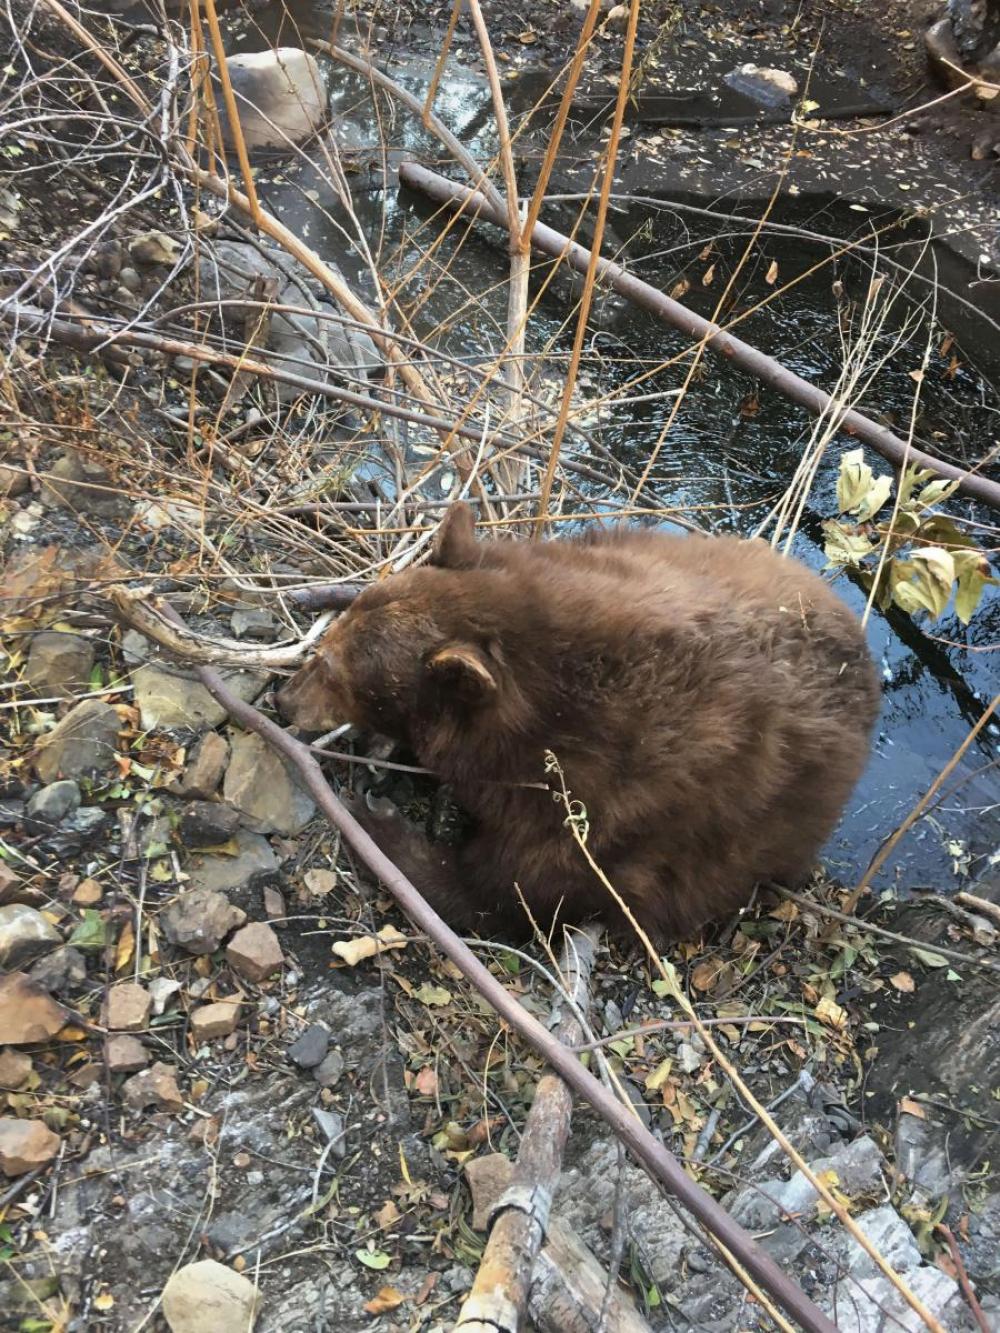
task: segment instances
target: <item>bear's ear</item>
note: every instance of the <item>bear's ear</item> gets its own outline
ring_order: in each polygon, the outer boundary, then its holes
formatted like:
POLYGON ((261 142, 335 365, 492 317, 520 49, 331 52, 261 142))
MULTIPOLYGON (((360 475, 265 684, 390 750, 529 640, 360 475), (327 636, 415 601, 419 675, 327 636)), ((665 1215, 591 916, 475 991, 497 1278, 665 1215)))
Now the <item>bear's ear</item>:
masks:
POLYGON ((471 507, 463 502, 457 502, 450 506, 440 524, 434 541, 430 563, 440 567, 455 569, 475 567, 479 561, 478 546, 475 535, 475 523, 471 507))
POLYGON ((466 703, 481 703, 497 692, 498 683, 494 670, 485 653, 474 644, 458 643, 437 650, 430 656, 425 665, 428 680, 440 688, 445 688, 466 703))

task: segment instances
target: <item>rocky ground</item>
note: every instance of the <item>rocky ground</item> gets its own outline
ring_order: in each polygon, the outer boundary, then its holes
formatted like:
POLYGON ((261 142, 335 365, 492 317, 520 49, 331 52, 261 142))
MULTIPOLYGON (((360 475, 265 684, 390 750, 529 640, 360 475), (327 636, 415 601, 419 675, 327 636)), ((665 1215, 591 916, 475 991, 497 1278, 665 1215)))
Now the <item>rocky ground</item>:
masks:
MULTIPOLYGON (((241 732, 195 678, 114 620, 100 594, 109 581, 149 582, 199 630, 259 645, 297 637, 310 623, 287 593, 310 580, 361 580, 413 553, 430 520, 387 533, 358 509, 320 521, 303 505, 373 503, 372 456, 400 465, 405 451, 387 426, 372 432, 365 407, 336 405, 288 380, 256 381, 221 361, 200 371, 190 347, 251 349, 273 368, 375 391, 386 368, 367 335, 331 324, 324 290, 241 225, 177 189, 143 130, 104 109, 118 93, 52 22, 39 20, 12 58, 45 65, 58 92, 59 133, 33 138, 22 126, 4 203, 3 295, 38 310, 168 328, 207 292, 216 309, 186 326, 188 347, 146 347, 109 357, 37 340, 24 314, 11 321, 1 423, 4 683, 0 849, 0 1328, 37 1333, 53 1330, 234 1329, 286 1331, 450 1328, 483 1246, 482 1183, 516 1148, 541 1065, 363 875, 289 770, 254 736, 241 732), (260 329, 252 301, 263 295, 291 307, 260 329), (73 121, 83 103, 96 137, 92 145, 73 121)), ((977 1327, 967 1294, 977 1292, 982 1327, 1000 1327, 998 928, 996 903, 971 910, 929 894, 904 906, 867 899, 857 920, 838 920, 844 890, 818 877, 812 907, 764 894, 749 913, 671 954, 712 1033, 807 1158, 948 1331, 977 1327)), ((597 968, 591 1026, 642 1117, 849 1333, 918 1327, 886 1279, 830 1219, 636 959, 605 946, 597 968)), ((613 1259, 653 1329, 773 1327, 689 1223, 619 1153, 599 1122, 579 1111, 555 1212, 607 1264, 613 1259)), ((802 81, 820 27, 838 32, 846 91, 909 105, 930 97, 921 48, 924 13, 911 5, 886 6, 876 33, 855 6, 790 7, 669 7, 643 35, 651 88, 679 87, 677 48, 721 78, 749 43, 802 81)), ((995 164, 979 152, 983 108, 952 103, 922 114, 923 129, 872 132, 852 171, 892 151, 891 197, 931 208, 930 188, 952 171, 957 196, 941 202, 942 226, 991 255, 995 164)), ((652 161, 691 191, 749 191, 786 126, 744 126, 738 144, 691 151, 689 131, 634 124, 623 189, 649 184, 652 161)), ((530 16, 497 6, 497 47, 517 77, 567 52, 577 11, 553 4, 530 16)), ((343 737, 348 759, 326 761, 336 783, 374 783, 425 816, 435 797, 424 777, 393 771, 343 737)), ((547 1016, 552 1002, 541 952, 480 945, 492 968, 532 1011, 547 1016)), ((449 6, 380 7, 376 17, 402 49, 432 51, 449 6)), ((805 129, 792 185, 838 180, 842 143, 805 129)), ((130 73, 156 91, 168 66, 153 35, 116 48, 130 73)), ((275 678, 264 670, 230 670, 230 687, 267 710, 275 678)), ((610 21, 584 90, 589 98, 620 56, 620 30, 610 21)), ((588 159, 583 139, 560 169, 570 189, 588 159)), ((18 113, 48 107, 28 77, 18 113)))

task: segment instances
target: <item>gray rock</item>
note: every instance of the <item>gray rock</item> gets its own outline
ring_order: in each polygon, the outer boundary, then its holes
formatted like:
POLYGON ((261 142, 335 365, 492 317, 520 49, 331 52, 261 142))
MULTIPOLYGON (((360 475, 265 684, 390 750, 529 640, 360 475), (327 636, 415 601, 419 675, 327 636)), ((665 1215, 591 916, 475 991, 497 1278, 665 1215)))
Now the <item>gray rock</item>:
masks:
POLYGON ((231 625, 233 633, 237 638, 264 641, 274 640, 279 628, 279 622, 271 612, 262 608, 242 608, 234 611, 231 617, 231 625))
MULTIPOLYGON (((241 131, 248 148, 289 148, 309 138, 323 126, 327 118, 328 91, 323 73, 313 56, 297 48, 283 47, 252 53, 241 53, 227 57, 226 64, 238 105, 241 131)), ((229 146, 233 145, 228 119, 223 116, 223 135, 229 146)), ((220 110, 224 104, 219 96, 220 110)))
POLYGON ((0 969, 13 970, 62 944, 62 936, 35 908, 19 903, 14 903, 0 908, 0 969))
POLYGON ((96 839, 103 831, 111 816, 107 811, 100 807, 86 806, 78 809, 66 817, 53 834, 45 839, 45 846, 51 854, 63 857, 74 855, 96 839))
MULTIPOLYGON (((271 285, 277 304, 309 306, 316 302, 305 270, 289 269, 286 257, 280 257, 282 267, 246 243, 222 240, 205 252, 200 262, 200 279, 203 298, 234 303, 219 306, 216 315, 225 336, 233 338, 233 350, 244 345, 247 319, 255 316, 254 306, 241 304, 243 299, 252 298, 262 282, 271 285)), ((335 322, 310 315, 272 314, 264 357, 277 368, 311 376, 331 368, 349 380, 362 381, 382 372, 382 361, 371 339, 363 332, 341 329, 335 322)), ((293 385, 285 385, 275 384, 278 396, 286 400, 300 396, 301 390, 293 385)))
MULTIPOLYGON (((926 1326, 922 1318, 907 1305, 896 1288, 886 1277, 881 1275, 860 1282, 846 1281, 818 1302, 834 1319, 839 1333, 900 1333, 922 1333, 926 1326)), ((936 1267, 923 1266, 906 1274, 907 1286, 950 1333, 960 1333, 975 1327, 964 1304, 956 1282, 936 1267)))
POLYGON ((128 291, 133 294, 141 292, 143 284, 142 279, 137 271, 130 266, 122 269, 119 276, 120 284, 128 291))
POLYGON ((5 463, 0 463, 0 497, 16 497, 23 494, 29 489, 30 483, 29 477, 25 469, 16 465, 5 463))
POLYGON ((278 860, 266 837, 240 828, 235 835, 236 855, 195 853, 191 858, 187 868, 193 885, 199 888, 220 891, 234 890, 251 885, 265 877, 273 876, 278 867, 278 860))
POLYGON ((219 846, 229 841, 237 831, 240 819, 239 812, 228 806, 217 802, 199 800, 190 802, 182 811, 180 825, 181 840, 187 847, 200 848, 219 846))
POLYGON ((68 632, 46 631, 33 636, 25 668, 25 676, 33 692, 40 697, 51 696, 70 697, 86 689, 94 661, 94 647, 90 640, 68 632))
MULTIPOLYGON (((736 1220, 749 1229, 764 1231, 778 1224, 786 1217, 812 1217, 820 1196, 801 1171, 795 1171, 789 1181, 764 1181, 759 1186, 741 1189, 728 1204, 728 1209, 736 1220)), ((876 1144, 866 1135, 849 1144, 844 1145, 827 1156, 815 1159, 808 1164, 815 1176, 827 1171, 836 1172, 841 1191, 853 1199, 864 1197, 876 1198, 883 1193, 882 1170, 882 1157, 876 1144)))
POLYGON ((224 797, 243 814, 245 822, 257 833, 297 834, 308 822, 315 812, 315 803, 299 782, 294 770, 256 733, 238 733, 232 739, 232 754, 225 778, 223 790, 224 797))
POLYGON ((113 768, 120 722, 117 713, 111 705, 95 700, 85 700, 78 704, 40 741, 34 762, 35 771, 42 782, 51 783, 60 778, 74 778, 104 774, 113 768))
POLYGON ((208 731, 198 740, 175 788, 181 795, 200 800, 207 800, 216 792, 222 780, 229 757, 229 747, 227 742, 217 731, 208 731))
POLYGON ((333 1087, 338 1084, 343 1074, 345 1066, 344 1057, 338 1049, 329 1050, 322 1060, 313 1070, 313 1076, 321 1087, 333 1087))
POLYGON ((946 1144, 947 1132, 941 1125, 905 1113, 898 1116, 895 1137, 895 1157, 897 1167, 904 1178, 929 1197, 936 1199, 951 1192, 958 1182, 956 1170, 950 1162, 946 1144))
MULTIPOLYGON (((135 702, 140 711, 143 729, 161 729, 181 728, 196 730, 218 726, 227 716, 225 708, 215 700, 204 686, 190 675, 151 663, 139 667, 132 672, 135 702)), ((242 700, 251 701, 262 691, 267 678, 257 673, 237 671, 223 674, 229 688, 242 700)))
POLYGON ((184 893, 161 914, 160 922, 169 941, 195 955, 208 954, 217 951, 226 935, 246 922, 245 912, 230 903, 223 894, 212 890, 195 888, 184 893))
POLYGON ((29 971, 30 978, 52 994, 62 995, 75 993, 83 988, 87 981, 86 962, 84 955, 74 946, 63 946, 33 964, 29 971))
POLYGON ((346 1142, 343 1117, 338 1113, 323 1108, 313 1107, 312 1114, 314 1119, 326 1139, 332 1146, 331 1151, 333 1156, 343 1158, 346 1153, 346 1142))
POLYGON ((746 63, 730 71, 723 76, 723 82, 736 92, 766 107, 788 106, 798 94, 799 86, 793 75, 781 70, 758 66, 752 63, 746 63))
POLYGON ((93 258, 95 271, 99 277, 107 281, 118 278, 122 271, 123 251, 120 241, 113 239, 102 243, 96 247, 93 258))
MULTIPOLYGON (((903 1276, 922 1264, 921 1254, 910 1229, 891 1205, 886 1204, 858 1215, 855 1221, 867 1237, 896 1271, 903 1276)), ((847 1263, 849 1272, 855 1277, 861 1279, 875 1278, 880 1274, 874 1262, 857 1241, 847 1237, 847 1263)))
POLYGON ((28 833, 35 836, 51 832, 67 817, 79 809, 81 801, 81 792, 78 784, 69 778, 46 785, 31 796, 26 806, 24 823, 28 833))
POLYGON ((287 1053, 290 1060, 301 1068, 312 1069, 321 1064, 328 1051, 330 1034, 327 1028, 321 1024, 313 1023, 289 1047, 287 1053))
POLYGON ((129 502, 107 469, 92 460, 68 451, 53 462, 42 482, 42 497, 49 503, 75 512, 100 518, 119 518, 129 509, 129 502))

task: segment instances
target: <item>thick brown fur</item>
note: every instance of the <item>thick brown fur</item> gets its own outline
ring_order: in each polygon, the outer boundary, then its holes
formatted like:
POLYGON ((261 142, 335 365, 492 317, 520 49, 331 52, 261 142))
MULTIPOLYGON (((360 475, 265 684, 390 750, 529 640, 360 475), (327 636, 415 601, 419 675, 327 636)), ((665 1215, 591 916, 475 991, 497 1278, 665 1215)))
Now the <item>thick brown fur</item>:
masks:
POLYGON ((421 763, 445 779, 474 820, 475 832, 458 849, 431 843, 398 815, 373 814, 361 801, 353 806, 382 847, 453 926, 508 931, 525 925, 516 883, 539 924, 617 914, 565 825, 565 810, 549 793, 524 785, 545 781, 544 752, 555 753, 573 798, 586 806, 591 854, 644 926, 660 939, 683 934, 746 903, 758 880, 795 881, 809 872, 865 765, 881 690, 858 621, 818 575, 760 542, 728 537, 677 537, 630 528, 580 541, 477 543, 469 509, 455 505, 440 528, 432 565, 397 575, 366 590, 324 637, 315 656, 280 691, 279 707, 304 730, 325 730, 346 720, 408 743, 421 763))

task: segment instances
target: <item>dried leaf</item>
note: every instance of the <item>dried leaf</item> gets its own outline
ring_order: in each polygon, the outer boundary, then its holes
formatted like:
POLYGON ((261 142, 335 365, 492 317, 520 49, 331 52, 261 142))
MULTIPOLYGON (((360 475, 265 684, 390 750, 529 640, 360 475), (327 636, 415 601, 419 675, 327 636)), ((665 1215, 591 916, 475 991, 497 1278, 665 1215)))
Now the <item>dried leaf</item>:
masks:
POLYGON ((303 881, 306 888, 313 897, 323 897, 330 893, 338 884, 339 877, 336 872, 325 869, 313 869, 306 872, 303 877, 303 881))
POLYGON ((133 925, 131 920, 126 920, 120 936, 117 942, 115 952, 115 971, 120 972, 128 966, 134 956, 135 946, 135 938, 133 925))
POLYGON ((383 1207, 374 1214, 374 1219, 381 1230, 386 1230, 392 1227, 401 1219, 402 1215, 393 1200, 387 1200, 383 1207))
POLYGON ((660 1091, 667 1083, 673 1062, 670 1056, 661 1062, 647 1077, 645 1081, 645 1088, 651 1092, 660 1091))
POLYGON ((701 281, 703 286, 706 287, 710 286, 714 279, 716 266, 714 262, 704 273, 701 281))
POLYGON ((425 1005, 435 1007, 442 1007, 451 1003, 453 999, 451 992, 444 988, 427 982, 413 991, 413 997, 425 1005))
POLYGON ((925 609, 937 618, 943 613, 948 604, 955 579, 955 565, 952 553, 937 546, 913 551, 909 559, 895 561, 893 567, 893 598, 908 613, 925 609))
POLYGON ((366 1302, 363 1308, 369 1314, 376 1316, 395 1310, 404 1302, 405 1296, 394 1287, 383 1287, 372 1300, 366 1302))
POLYGON ((834 520, 825 520, 822 526, 825 534, 824 551, 830 565, 858 567, 865 558, 875 549, 875 545, 866 534, 852 531, 834 520))
POLYGON ((711 991, 717 983, 723 966, 718 960, 699 963, 693 970, 691 974, 691 982, 695 989, 705 992, 711 991))
POLYGON ((898 1110, 900 1114, 908 1114, 920 1119, 926 1119, 926 1112, 923 1106, 918 1102, 907 1096, 903 1096, 898 1103, 898 1110))
POLYGON ((437 1074, 431 1066, 423 1066, 414 1079, 414 1087, 418 1094, 422 1096, 430 1097, 436 1094, 438 1086, 437 1074))
POLYGON ((834 1001, 825 996, 820 998, 814 1009, 815 1016, 827 1026, 836 1030, 842 1030, 847 1027, 848 1019, 846 1011, 834 1001))
POLYGON ((893 975, 889 978, 890 984, 897 990, 904 993, 912 993, 916 990, 916 985, 912 976, 907 971, 900 971, 893 975))
POLYGON ((674 300, 681 300, 689 291, 691 286, 690 282, 687 278, 683 277, 673 285, 669 292, 670 298, 674 300))
POLYGON ((769 285, 773 286, 777 281, 779 269, 777 260, 772 260, 765 276, 765 282, 769 285))

